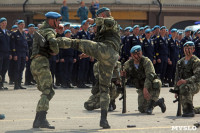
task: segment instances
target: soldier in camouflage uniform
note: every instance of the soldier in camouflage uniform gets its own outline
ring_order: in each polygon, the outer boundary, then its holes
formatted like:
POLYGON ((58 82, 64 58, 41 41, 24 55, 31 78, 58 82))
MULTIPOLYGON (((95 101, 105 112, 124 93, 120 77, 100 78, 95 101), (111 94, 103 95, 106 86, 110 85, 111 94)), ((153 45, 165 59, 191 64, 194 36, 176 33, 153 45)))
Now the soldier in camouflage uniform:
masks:
MULTIPOLYGON (((110 127, 107 120, 107 113, 109 105, 110 100, 109 93, 109 85, 111 81, 113 70, 116 63, 119 57, 120 45, 119 25, 118 24, 113 18, 111 15, 110 9, 103 7, 97 11, 97 15, 98 17, 94 19, 89 18, 87 21, 91 24, 96 23, 97 27, 97 32, 95 37, 95 41, 76 39, 72 39, 64 38, 64 43, 68 45, 68 49, 70 47, 85 53, 86 54, 93 57, 99 61, 99 79, 100 99, 101 115, 100 126, 104 128, 110 128, 110 127)), ((66 47, 61 40, 59 45, 64 48, 66 47)))
POLYGON ((178 61, 176 66, 175 81, 175 90, 178 90, 179 88, 179 94, 181 97, 181 101, 183 112, 182 118, 183 117, 194 117, 195 113, 194 114, 193 103, 193 98, 194 94, 198 93, 200 88, 200 61, 193 53, 195 50, 194 46, 194 42, 190 41, 187 41, 183 46, 185 57, 184 57, 178 61))
POLYGON ((47 120, 46 117, 47 111, 49 108, 49 101, 51 100, 55 93, 53 89, 52 78, 50 70, 49 61, 48 59, 52 56, 53 56, 59 53, 58 41, 56 38, 56 33, 54 29, 58 27, 59 25, 59 19, 61 15, 55 12, 49 12, 45 14, 45 15, 47 19, 42 25, 39 31, 34 33, 33 47, 31 59, 32 59, 31 66, 31 71, 35 81, 37 82, 37 86, 38 90, 42 92, 42 94, 37 106, 36 111, 36 115, 35 119, 33 123, 33 128, 46 128, 53 129, 56 127, 50 125, 47 120))
MULTIPOLYGON (((97 61, 94 65, 93 69, 95 78, 96 78, 96 82, 94 86, 93 86, 91 91, 92 95, 89 98, 84 104, 85 109, 90 110, 92 110, 100 108, 100 99, 99 82, 99 74, 98 70, 99 64, 97 61)), ((120 87, 120 77, 119 72, 120 74, 121 63, 118 61, 113 71, 113 74, 110 86, 109 88, 110 92, 109 91, 110 98, 109 111, 112 111, 116 109, 115 100, 115 99, 119 96, 120 92, 121 91, 116 88, 120 87)))
POLYGON ((142 113, 152 114, 153 108, 157 106, 159 106, 164 114, 165 110, 166 112, 166 107, 164 103, 164 98, 159 99, 161 85, 161 81, 158 78, 156 74, 152 63, 150 59, 142 55, 141 46, 139 45, 135 45, 137 46, 132 47, 130 53, 131 51, 131 57, 133 58, 124 63, 124 71, 120 74, 123 74, 120 76, 126 76, 127 79, 131 79, 130 80, 135 86, 137 90, 138 96, 138 110, 142 113))

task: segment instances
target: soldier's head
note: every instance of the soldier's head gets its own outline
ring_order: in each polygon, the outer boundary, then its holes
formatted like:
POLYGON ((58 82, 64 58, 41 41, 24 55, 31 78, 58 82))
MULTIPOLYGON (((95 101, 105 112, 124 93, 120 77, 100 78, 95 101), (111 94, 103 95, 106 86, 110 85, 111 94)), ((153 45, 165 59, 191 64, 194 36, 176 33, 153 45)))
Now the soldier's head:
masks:
POLYGON ((88 25, 87 20, 83 20, 81 24, 83 30, 86 31, 88 30, 89 24, 88 25))
POLYGON ((187 28, 185 30, 185 36, 188 37, 191 35, 191 29, 187 28))
POLYGON ((62 24, 59 24, 59 26, 56 30, 57 33, 62 34, 64 30, 64 28, 62 24))
POLYGON ((18 25, 13 25, 11 29, 11 31, 14 31, 18 29, 18 25))
POLYGON ((1 29, 6 29, 7 23, 7 19, 3 17, 1 18, 0 19, 0 25, 1 29))
POLYGON ((154 27, 155 35, 159 35, 160 31, 160 26, 159 25, 155 25, 154 27))
POLYGON ((28 30, 30 34, 33 34, 35 30, 35 25, 33 24, 29 24, 28 26, 28 30))
POLYGON ((65 37, 70 38, 71 36, 71 31, 69 30, 65 30, 64 33, 65 37))
POLYGON ((48 24, 53 28, 55 28, 59 27, 59 23, 60 23, 59 19, 61 16, 59 13, 55 12, 47 12, 45 15, 47 19, 48 24))
POLYGON ((133 34, 135 35, 139 35, 139 30, 140 26, 138 25, 134 25, 133 30, 133 34))
POLYGON ((178 40, 181 40, 183 38, 183 34, 180 30, 178 33, 178 40))
POLYGON ((131 27, 126 27, 124 30, 124 32, 125 36, 129 36, 130 35, 130 31, 131 27))
POLYGON ((133 61, 139 62, 142 56, 142 49, 140 45, 136 45, 132 47, 130 51, 131 55, 131 57, 135 60, 133 61))
POLYGON ((139 31, 139 35, 143 35, 145 32, 144 27, 140 27, 139 31))
POLYGON ((199 32, 198 30, 197 35, 200 39, 200 31, 199 32))
POLYGON ((152 29, 146 29, 145 32, 145 36, 148 40, 150 38, 152 33, 151 30, 152 29))
POLYGON ((81 3, 81 7, 84 7, 85 6, 85 2, 83 1, 81 1, 80 5, 81 3))
POLYGON ((25 28, 25 24, 24 20, 18 20, 17 25, 18 23, 18 28, 19 30, 23 30, 25 28))
POLYGON ((106 7, 103 7, 99 9, 96 13, 97 16, 100 17, 107 18, 105 17, 110 17, 111 15, 110 9, 106 7))
POLYGON ((195 50, 194 42, 190 41, 188 41, 183 45, 184 49, 184 53, 186 57, 189 57, 193 55, 193 53, 195 50))
POLYGON ((163 38, 164 35, 165 37, 166 31, 167 28, 164 26, 163 25, 160 29, 160 34, 163 38))
POLYGON ((64 30, 70 29, 70 26, 71 24, 67 22, 64 24, 64 30))
POLYGON ((176 38, 177 36, 177 29, 173 28, 171 31, 172 38, 176 38))

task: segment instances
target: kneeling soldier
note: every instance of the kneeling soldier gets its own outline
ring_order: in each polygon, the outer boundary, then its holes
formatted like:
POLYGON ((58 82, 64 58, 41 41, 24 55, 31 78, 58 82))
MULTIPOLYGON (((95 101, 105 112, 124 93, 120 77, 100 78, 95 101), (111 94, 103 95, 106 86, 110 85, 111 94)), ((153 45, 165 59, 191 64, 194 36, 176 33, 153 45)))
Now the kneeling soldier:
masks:
POLYGON ((165 110, 166 112, 166 107, 164 103, 164 98, 159 99, 161 84, 162 84, 160 80, 156 74, 152 63, 150 59, 142 55, 141 46, 139 45, 135 45, 137 46, 132 47, 130 53, 131 51, 131 55, 132 59, 131 59, 126 62, 125 63, 124 67, 124 71, 121 72, 121 76, 126 76, 127 79, 131 79, 130 80, 135 86, 137 90, 138 96, 138 110, 142 113, 152 114, 154 107, 159 106, 164 114, 165 110))

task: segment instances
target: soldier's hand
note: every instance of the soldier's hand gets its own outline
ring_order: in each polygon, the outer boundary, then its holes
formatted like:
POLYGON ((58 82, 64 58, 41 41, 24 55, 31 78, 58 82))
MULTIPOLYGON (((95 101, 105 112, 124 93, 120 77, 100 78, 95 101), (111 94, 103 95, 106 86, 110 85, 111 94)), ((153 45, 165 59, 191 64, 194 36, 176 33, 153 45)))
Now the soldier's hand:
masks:
POLYGON ((183 84, 186 84, 187 82, 188 81, 182 79, 177 82, 177 86, 179 86, 183 84))
POLYGON ((159 59, 156 60, 158 61, 156 62, 161 63, 161 60, 159 59))
POLYGON ((150 100, 151 96, 148 91, 147 88, 143 88, 143 93, 144 97, 146 100, 150 100))
POLYGON ((64 59, 60 59, 60 62, 65 62, 65 60, 64 59))
POLYGON ((120 71, 120 76, 122 77, 126 77, 126 71, 120 71))
POLYGON ((12 55, 9 55, 9 60, 12 60, 12 55))
POLYGON ((27 55, 26 57, 26 61, 30 60, 29 59, 27 55))
POLYGON ((93 24, 94 23, 94 19, 90 18, 88 18, 86 22, 90 24, 93 24))
POLYGON ((156 64, 156 60, 153 60, 153 64, 156 64))
POLYGON ((177 100, 178 96, 175 92, 175 97, 177 100))
POLYGON ((75 59, 73 59, 73 63, 76 63, 77 60, 75 59))
POLYGON ((17 61, 18 59, 18 57, 16 56, 14 56, 14 61, 17 61))

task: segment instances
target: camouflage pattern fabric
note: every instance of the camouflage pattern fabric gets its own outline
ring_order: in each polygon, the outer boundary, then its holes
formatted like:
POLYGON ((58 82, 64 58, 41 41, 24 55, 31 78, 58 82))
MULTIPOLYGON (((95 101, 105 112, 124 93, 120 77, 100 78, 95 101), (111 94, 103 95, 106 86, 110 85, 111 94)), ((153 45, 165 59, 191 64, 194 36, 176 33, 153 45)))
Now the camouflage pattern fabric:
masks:
POLYGON ((138 69, 135 68, 133 59, 131 59, 125 62, 124 67, 124 68, 126 72, 126 78, 131 80, 138 90, 137 89, 138 97, 138 109, 141 113, 145 113, 147 108, 149 105, 151 100, 157 101, 159 97, 160 93, 161 83, 160 78, 159 80, 156 74, 155 75, 155 70, 153 65, 150 59, 146 57, 142 56, 140 62, 138 69), (151 98, 148 102, 145 98, 144 100, 143 89, 143 88, 147 88, 151 96, 151 98), (154 85, 155 83, 159 85, 154 85))
MULTIPOLYGON (((185 59, 185 57, 184 57, 177 62, 175 77, 175 85, 178 81, 179 77, 179 75, 181 79, 184 79, 188 82, 185 84, 181 84, 183 85, 179 86, 181 96, 182 100, 182 102, 181 100, 183 110, 186 110, 189 103, 193 105, 193 96, 199 92, 200 86, 200 61, 197 57, 193 55, 191 59, 189 60, 187 64, 184 63, 185 59)), ((175 86, 175 88, 175 89, 179 87, 178 86, 175 86)))
POLYGON ((200 114, 200 107, 195 107, 194 110, 195 114, 200 114))
POLYGON ((98 37, 102 36, 96 42, 88 40, 71 39, 65 38, 58 38, 58 44, 60 48, 73 48, 93 57, 99 61, 99 78, 100 100, 100 106, 102 110, 108 110, 109 103, 110 99, 109 94, 109 87, 111 80, 113 72, 114 67, 119 57, 120 41, 119 31, 119 27, 115 20, 113 19, 107 18, 97 18, 99 19, 95 19, 95 22, 99 28, 97 32, 97 37, 98 37), (108 19, 111 23, 107 25, 105 23, 108 19), (114 38, 114 33, 116 38, 114 38), (113 33, 113 34, 109 34, 111 33, 113 33))
MULTIPOLYGON (((92 94, 89 98, 84 104, 85 109, 90 110, 92 110, 100 108, 100 93, 98 89, 99 89, 98 87, 98 83, 97 83, 92 87, 92 91, 91 91, 93 95, 92 94)), ((110 101, 114 100, 118 97, 120 93, 118 93, 116 85, 113 83, 111 83, 109 89, 110 101)), ((120 71, 120 62, 117 62, 115 67, 113 71, 113 75, 112 78, 116 78, 116 76, 119 80, 120 79, 119 75, 120 71)), ((96 80, 97 79, 96 81, 98 82, 99 74, 98 72, 99 62, 96 62, 94 65, 93 69, 96 80)))
POLYGON ((31 71, 35 81, 37 82, 37 86, 38 90, 42 92, 41 98, 40 99, 38 103, 36 111, 47 111, 49 108, 49 102, 55 94, 53 89, 52 86, 52 78, 49 66, 49 61, 46 57, 42 56, 35 58, 32 60, 31 67, 31 71))

